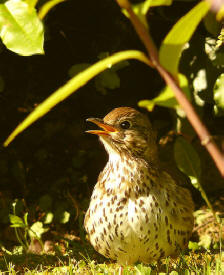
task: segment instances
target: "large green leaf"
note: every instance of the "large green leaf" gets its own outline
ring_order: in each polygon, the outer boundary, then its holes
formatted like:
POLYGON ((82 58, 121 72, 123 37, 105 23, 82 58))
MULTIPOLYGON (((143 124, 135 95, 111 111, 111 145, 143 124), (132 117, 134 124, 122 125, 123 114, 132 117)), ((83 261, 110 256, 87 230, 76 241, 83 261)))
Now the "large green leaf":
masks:
POLYGON ((214 88, 214 99, 215 103, 214 107, 214 111, 217 116, 223 116, 224 114, 224 73, 222 73, 217 79, 214 88))
POLYGON ((195 188, 200 189, 200 185, 201 167, 200 159, 197 152, 196 152, 194 148, 187 140, 182 137, 178 137, 175 142, 174 147, 174 155, 176 163, 179 169, 184 173, 189 176, 190 179, 195 188))
POLYGON ((182 51, 184 46, 190 39, 201 20, 205 16, 209 9, 209 5, 207 1, 203 1, 198 4, 177 22, 165 38, 162 44, 160 49, 159 54, 160 63, 170 72, 174 75, 177 75, 178 71, 178 66, 182 51))
MULTIPOLYGON (((152 111, 155 105, 157 105, 170 108, 178 108, 180 107, 178 103, 175 98, 174 94, 172 90, 169 86, 166 86, 162 91, 157 97, 150 100, 142 100, 137 104, 141 107, 144 107, 148 109, 148 111, 152 111)), ((190 91, 188 85, 188 81, 186 77, 184 75, 180 74, 178 76, 180 86, 190 101, 191 96, 190 91)))
POLYGON ((35 54, 44 54, 43 45, 44 38, 43 29, 43 25, 37 15, 36 10, 28 5, 25 1, 19 0, 10 0, 0 5, 0 36, 3 42, 8 49, 17 53, 24 56, 29 56, 35 54))

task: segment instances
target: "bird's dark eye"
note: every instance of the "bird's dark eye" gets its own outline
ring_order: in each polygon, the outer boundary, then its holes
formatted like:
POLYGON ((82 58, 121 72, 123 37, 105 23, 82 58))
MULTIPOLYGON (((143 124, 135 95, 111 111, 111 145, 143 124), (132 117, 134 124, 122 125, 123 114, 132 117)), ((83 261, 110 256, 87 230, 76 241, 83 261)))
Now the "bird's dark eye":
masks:
POLYGON ((124 121, 120 123, 120 127, 123 129, 127 129, 131 127, 129 126, 131 126, 129 121, 124 121))

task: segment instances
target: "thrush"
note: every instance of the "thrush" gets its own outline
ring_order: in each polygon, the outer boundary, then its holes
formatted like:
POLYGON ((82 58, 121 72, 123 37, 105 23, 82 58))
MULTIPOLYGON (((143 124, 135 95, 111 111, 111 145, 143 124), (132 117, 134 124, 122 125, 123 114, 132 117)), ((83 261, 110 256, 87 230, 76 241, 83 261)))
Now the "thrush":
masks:
POLYGON ((86 132, 98 135, 109 156, 108 162, 99 176, 91 197, 89 208, 85 216, 84 226, 89 236, 90 241, 96 251, 108 258, 115 260, 121 264, 132 264, 138 261, 148 263, 166 256, 178 254, 180 250, 186 248, 193 228, 193 211, 194 205, 190 194, 188 190, 178 185, 172 177, 161 166, 158 157, 155 133, 150 122, 146 116, 130 107, 121 107, 113 110, 102 119, 94 118, 86 119, 102 128, 98 130, 91 130, 86 132))

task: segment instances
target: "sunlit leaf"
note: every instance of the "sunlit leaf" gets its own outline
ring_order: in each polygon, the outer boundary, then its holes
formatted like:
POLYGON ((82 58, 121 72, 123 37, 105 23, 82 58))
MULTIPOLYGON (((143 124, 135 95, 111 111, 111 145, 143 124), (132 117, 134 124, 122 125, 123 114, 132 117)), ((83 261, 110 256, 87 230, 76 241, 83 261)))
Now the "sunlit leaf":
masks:
MULTIPOLYGON (((218 35, 218 40, 216 41, 216 45, 217 49, 220 48, 221 48, 221 47, 224 43, 224 28, 222 28, 219 37, 218 35)), ((222 64, 223 66, 223 63, 222 64)))
POLYGON ((199 189, 200 187, 200 182, 199 184, 201 173, 201 166, 200 159, 197 152, 195 150, 193 146, 182 137, 178 137, 175 142, 174 147, 174 155, 177 166, 180 170, 188 176, 190 177, 191 181, 195 188, 199 189))
POLYGON ((165 38, 161 46, 159 53, 159 58, 162 65, 170 72, 174 75, 177 75, 179 62, 184 45, 188 42, 196 29, 202 18, 205 16, 209 9, 209 5, 207 1, 203 1, 198 4, 177 22, 165 38))
POLYGON ((52 212, 48 212, 48 214, 47 212, 44 220, 44 224, 50 224, 53 220, 54 216, 52 212))
POLYGON ((15 215, 9 214, 9 218, 11 225, 11 227, 24 227, 26 226, 21 218, 15 215))
POLYGON ((215 103, 214 107, 214 111, 217 116, 223 116, 224 114, 224 73, 217 78, 217 79, 215 83, 213 92, 214 94, 214 99, 215 103))
POLYGON ((70 213, 67 211, 65 209, 63 205, 59 205, 56 211, 55 212, 55 219, 60 223, 64 224, 68 222, 70 218, 70 213))
POLYGON ((220 21, 224 18, 224 4, 222 4, 222 6, 219 10, 216 16, 216 18, 219 22, 220 21))
POLYGON ((138 15, 146 15, 150 7, 157 6, 168 6, 172 4, 173 0, 145 0, 144 2, 137 4, 132 5, 134 12, 138 15))
POLYGON ((28 225, 28 213, 27 211, 24 215, 24 222, 27 227, 28 225))
POLYGON ((24 248, 21 244, 20 246, 16 246, 13 248, 12 255, 20 255, 24 254, 24 248))
POLYGON ((189 241, 188 248, 189 249, 194 251, 199 249, 199 246, 197 242, 195 242, 189 241))
POLYGON ((43 223, 39 221, 36 222, 30 227, 29 234, 31 238, 37 238, 35 237, 41 238, 41 235, 49 230, 49 228, 44 228, 43 223))
POLYGON ((135 274, 139 275, 143 275, 142 274, 146 275, 150 275, 152 271, 151 267, 147 266, 144 266, 143 264, 139 264, 135 266, 135 269, 137 273, 135 274))
POLYGON ((151 0, 151 6, 168 6, 172 4, 173 0, 151 0))
POLYGON ((60 222, 64 224, 68 222, 70 218, 70 213, 68 211, 64 211, 62 217, 61 216, 61 221, 60 222))
POLYGON ((210 249, 209 248, 212 242, 212 238, 209 234, 205 234, 205 235, 200 236, 200 240, 198 244, 201 246, 202 246, 206 249, 210 249))
POLYGON ((204 106, 205 102, 205 101, 200 95, 207 87, 207 79, 206 70, 204 69, 200 69, 197 73, 193 81, 193 87, 194 89, 193 94, 194 92, 194 97, 196 104, 200 106, 204 106))
MULTIPOLYGON (((162 91, 156 98, 149 100, 142 100, 137 104, 141 107, 144 107, 148 109, 148 111, 152 111, 155 105, 157 105, 170 108, 176 108, 180 107, 175 98, 174 94, 172 90, 169 86, 166 86, 162 91)), ((191 96, 190 91, 188 85, 188 81, 186 77, 184 75, 180 74, 178 75, 180 86, 190 101, 191 96)))
POLYGON ((43 45, 44 38, 43 29, 43 25, 37 15, 36 10, 28 5, 25 1, 19 0, 10 0, 0 4, 0 36, 3 42, 9 50, 24 56, 29 56, 35 54, 44 54, 43 45))

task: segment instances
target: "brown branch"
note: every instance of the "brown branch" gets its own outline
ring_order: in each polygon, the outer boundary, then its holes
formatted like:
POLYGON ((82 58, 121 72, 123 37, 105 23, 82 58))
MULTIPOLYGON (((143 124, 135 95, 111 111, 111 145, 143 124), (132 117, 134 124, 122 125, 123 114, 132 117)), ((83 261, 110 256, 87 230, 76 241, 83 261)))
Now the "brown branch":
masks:
POLYGON ((129 15, 130 20, 134 27, 139 37, 145 46, 147 50, 149 56, 152 63, 157 70, 165 81, 170 87, 173 91, 176 98, 178 102, 185 112, 188 119, 192 126, 195 130, 201 141, 201 144, 206 147, 222 176, 224 178, 224 157, 218 148, 215 142, 211 139, 211 135, 204 125, 195 111, 192 105, 188 100, 174 77, 160 64, 158 56, 158 51, 154 44, 152 40, 149 32, 133 11, 131 6, 128 0, 116 0, 119 6, 127 11, 129 15))

